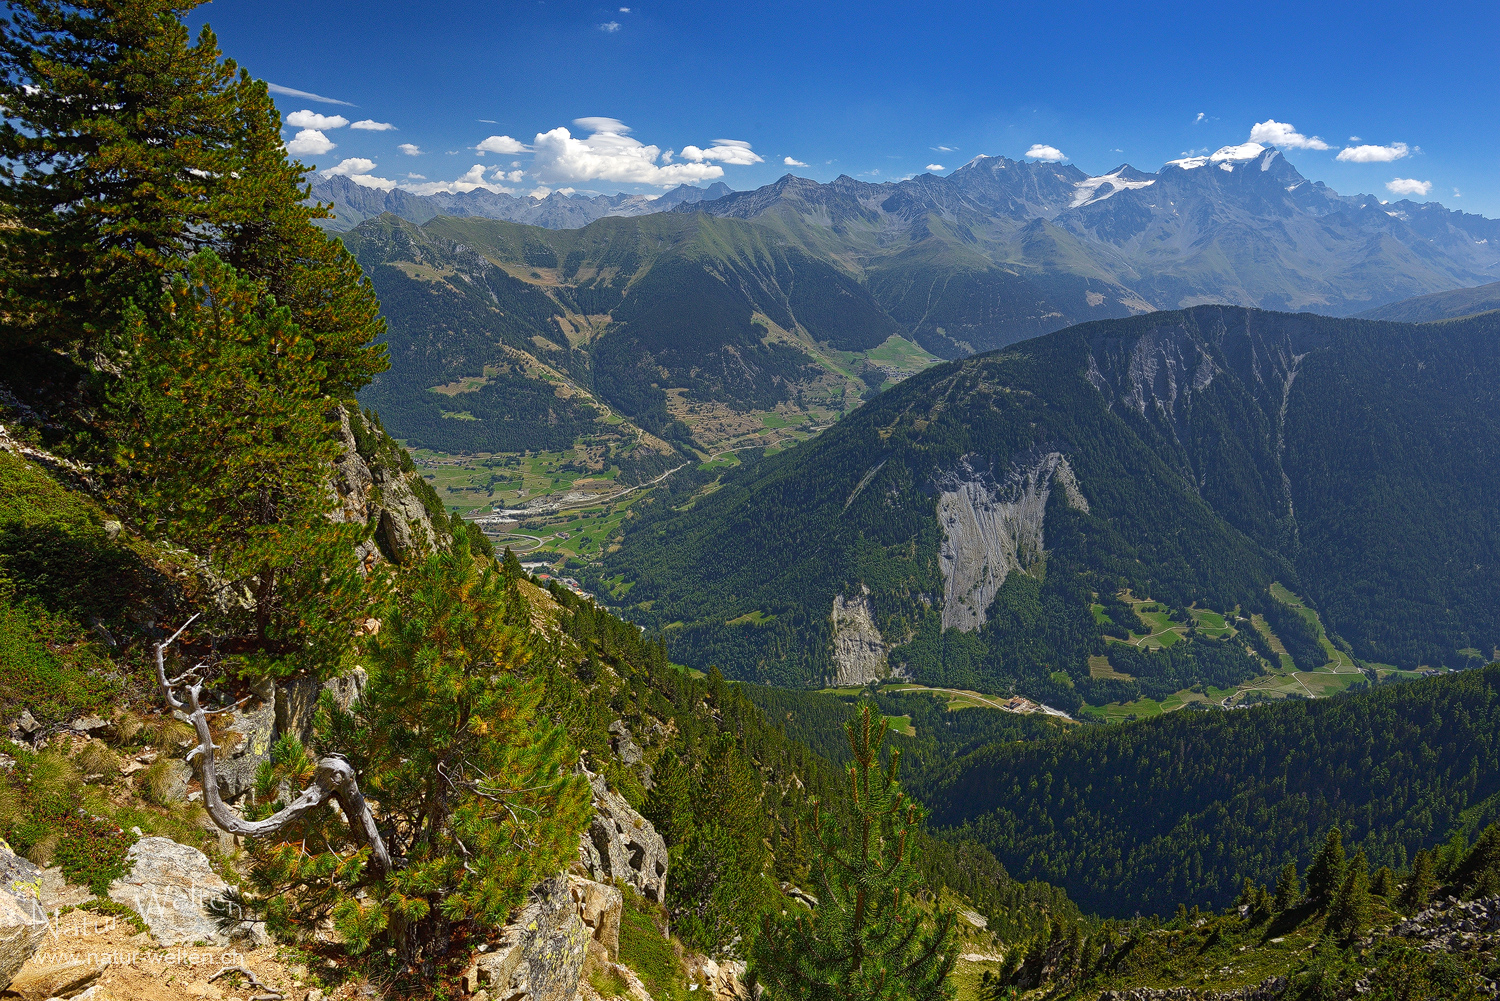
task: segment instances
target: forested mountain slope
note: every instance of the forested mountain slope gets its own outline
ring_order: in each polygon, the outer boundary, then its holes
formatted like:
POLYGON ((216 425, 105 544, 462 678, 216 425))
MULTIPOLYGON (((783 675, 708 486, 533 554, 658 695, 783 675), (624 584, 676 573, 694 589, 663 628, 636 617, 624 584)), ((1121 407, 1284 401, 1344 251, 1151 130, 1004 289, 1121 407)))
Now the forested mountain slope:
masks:
MULTIPOLYGON (((1331 700, 1289 701, 1238 712, 1182 712, 1123 726, 1077 727, 1048 717, 949 707, 946 700, 924 692, 884 690, 872 694, 882 713, 908 721, 915 734, 892 736, 906 787, 933 810, 933 824, 990 847, 1012 873, 1062 886, 1088 911, 1114 917, 1170 912, 1180 903, 1222 909, 1240 892, 1245 878, 1269 884, 1289 860, 1305 870, 1332 826, 1339 826, 1349 853, 1362 848, 1373 868, 1405 869, 1416 856, 1461 834, 1466 845, 1500 815, 1500 763, 1496 746, 1500 707, 1500 665, 1433 679, 1389 685, 1331 700)), ((836 762, 849 756, 841 726, 859 697, 745 685, 742 692, 789 735, 836 762)))
POLYGON ((1231 902, 1246 877, 1268 883, 1288 860, 1305 868, 1331 826, 1339 826, 1350 851, 1362 847, 1373 867, 1405 868, 1410 858, 1461 830, 1466 842, 1500 815, 1500 747, 1500 665, 1483 670, 1395 685, 1332 700, 1294 701, 1228 713, 1181 713, 1122 727, 1092 727, 1040 742, 997 743, 954 762, 945 774, 913 787, 934 809, 935 823, 962 829, 985 844, 1017 875, 1063 885, 1084 909, 1107 915, 1168 912, 1179 902, 1222 907, 1231 902))
POLYGON ((1268 588, 1274 580, 1307 594, 1331 635, 1361 659, 1404 666, 1470 663, 1500 643, 1500 518, 1490 500, 1499 486, 1496 316, 1421 327, 1211 306, 1077 326, 1015 347, 929 370, 884 393, 813 442, 725 476, 688 506, 643 505, 606 572, 628 589, 629 615, 666 629, 675 657, 738 677, 792 685, 820 682, 876 661, 926 682, 994 690, 1014 686, 1065 707, 1163 694, 1198 683, 1228 686, 1258 670, 1257 640, 1247 621, 1234 636, 1191 631, 1186 641, 1158 650, 1106 641, 1140 627, 1125 598, 1151 598, 1188 620, 1188 606, 1243 613, 1275 610, 1268 588), (1106 654, 1117 676, 1095 677, 1088 658, 1106 654))
POLYGON ((691 404, 723 405, 739 411, 820 405, 842 410, 846 396, 884 382, 888 373, 859 364, 861 354, 883 345, 898 329, 861 284, 838 266, 785 244, 763 228, 733 220, 659 214, 636 219, 609 218, 577 230, 550 230, 496 221, 439 217, 419 227, 386 214, 343 237, 381 294, 392 364, 362 396, 405 441, 447 451, 512 451, 567 448, 580 435, 612 430, 595 426, 613 410, 650 435, 646 447, 660 453, 692 442, 682 418, 691 404))
POLYGON ((1500 308, 1500 281, 1484 285, 1428 294, 1378 307, 1359 315, 1364 318, 1408 322, 1428 322, 1463 317, 1500 308))

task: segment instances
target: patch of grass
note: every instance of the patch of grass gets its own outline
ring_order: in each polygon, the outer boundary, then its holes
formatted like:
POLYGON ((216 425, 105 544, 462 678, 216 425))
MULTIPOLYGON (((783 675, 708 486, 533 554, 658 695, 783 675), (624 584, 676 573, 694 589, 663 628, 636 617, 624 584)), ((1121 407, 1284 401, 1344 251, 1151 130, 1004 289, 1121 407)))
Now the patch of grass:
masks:
POLYGON ((121 919, 128 923, 139 933, 147 932, 148 928, 141 916, 128 906, 116 902, 105 897, 100 897, 79 905, 77 909, 121 919))
POLYGON ((686 973, 670 940, 664 935, 650 904, 627 888, 621 918, 619 952, 620 962, 635 972, 653 998, 659 1001, 684 1001, 688 997, 686 973))
POLYGON ((754 625, 758 626, 767 624, 775 620, 775 615, 767 616, 762 610, 755 610, 726 622, 727 625, 754 625))
POLYGON ((1106 655, 1095 655, 1088 658, 1088 663, 1091 677, 1098 679, 1108 679, 1128 681, 1134 680, 1133 676, 1116 670, 1110 663, 1106 655))
POLYGON ((601 998, 609 999, 622 996, 628 992, 628 984, 625 978, 613 969, 603 969, 596 966, 589 971, 588 978, 590 984, 601 998))
POLYGON ((884 717, 890 724, 892 732, 898 733, 910 737, 916 737, 916 731, 911 722, 911 718, 908 714, 901 716, 888 716, 884 717))
POLYGON ((123 689, 108 658, 101 653, 95 641, 76 624, 65 617, 40 608, 13 605, 0 597, 0 713, 8 717, 23 707, 44 724, 56 723, 81 715, 106 711, 117 701, 123 689))

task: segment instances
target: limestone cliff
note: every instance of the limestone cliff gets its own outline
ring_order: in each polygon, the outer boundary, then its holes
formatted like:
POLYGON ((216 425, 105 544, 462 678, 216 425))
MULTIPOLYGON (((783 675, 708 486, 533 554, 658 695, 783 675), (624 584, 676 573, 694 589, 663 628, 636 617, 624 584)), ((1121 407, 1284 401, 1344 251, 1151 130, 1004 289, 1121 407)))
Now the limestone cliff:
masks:
POLYGON ((891 674, 887 657, 887 647, 875 622, 868 588, 862 587, 860 594, 847 599, 842 594, 834 596, 832 610, 833 640, 833 658, 836 668, 833 683, 839 686, 859 686, 891 674))
POLYGON ((938 560, 945 584, 943 626, 968 632, 983 626, 989 606, 1010 572, 1031 572, 1040 564, 1044 554, 1043 520, 1053 483, 1061 488, 1069 506, 1088 512, 1088 503, 1066 458, 1058 451, 1032 453, 1015 458, 1001 480, 972 456, 965 456, 954 470, 940 479, 937 514, 943 537, 938 560))

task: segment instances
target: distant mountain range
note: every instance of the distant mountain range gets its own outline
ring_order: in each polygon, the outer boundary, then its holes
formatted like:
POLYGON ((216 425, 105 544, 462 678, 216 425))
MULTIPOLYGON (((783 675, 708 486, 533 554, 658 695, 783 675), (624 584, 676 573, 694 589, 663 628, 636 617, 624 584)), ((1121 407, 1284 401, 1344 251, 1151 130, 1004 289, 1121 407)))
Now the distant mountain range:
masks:
POLYGON ((341 176, 317 181, 312 195, 333 202, 339 228, 388 211, 418 225, 440 215, 501 219, 552 229, 577 228, 602 217, 701 212, 769 228, 782 242, 833 265, 860 282, 902 333, 941 357, 958 358, 1080 322, 1210 302, 1346 316, 1416 296, 1492 282, 1500 275, 1500 222, 1431 203, 1383 202, 1370 195, 1343 196, 1302 176, 1276 149, 1252 143, 1167 163, 1155 174, 1123 166, 1095 178, 1072 166, 981 156, 951 173, 876 184, 843 177, 825 184, 790 176, 751 192, 681 187, 650 201, 639 195, 516 197, 483 191, 425 196, 363 188, 341 176))
POLYGON ((398 188, 384 190, 363 186, 345 176, 318 177, 311 185, 311 200, 333 204, 333 219, 321 221, 326 230, 342 233, 354 228, 364 221, 388 212, 413 223, 422 224, 438 216, 473 217, 523 223, 549 229, 577 229, 605 216, 634 216, 669 211, 682 204, 723 197, 733 191, 720 181, 703 189, 684 184, 657 197, 633 194, 595 195, 553 193, 544 198, 518 197, 477 188, 471 191, 420 195, 398 188))

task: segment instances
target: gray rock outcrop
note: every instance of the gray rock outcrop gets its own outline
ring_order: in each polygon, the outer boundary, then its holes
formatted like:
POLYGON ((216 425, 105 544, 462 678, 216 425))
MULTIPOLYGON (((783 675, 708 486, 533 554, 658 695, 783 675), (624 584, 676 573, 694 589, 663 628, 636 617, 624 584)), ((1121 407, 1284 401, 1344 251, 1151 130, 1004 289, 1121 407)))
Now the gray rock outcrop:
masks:
POLYGON ((1278 976, 1269 978, 1256 985, 1224 990, 1215 990, 1183 987, 1169 988, 1138 988, 1116 991, 1106 991, 1100 994, 1099 1001, 1273 1001, 1282 997, 1290 984, 1287 978, 1278 976))
POLYGON ((295 734, 306 746, 313 741, 313 718, 323 691, 329 691, 338 707, 346 710, 363 695, 368 676, 363 668, 357 668, 321 683, 312 678, 292 679, 277 685, 275 711, 275 731, 278 738, 284 733, 295 734))
POLYGON ((232 905, 222 898, 229 885, 211 869, 207 857, 197 849, 160 837, 146 837, 132 845, 126 859, 132 864, 126 875, 110 884, 108 898, 137 912, 161 945, 190 945, 197 942, 219 945, 243 942, 252 947, 264 939, 263 927, 244 923, 227 932, 219 930, 220 919, 230 914, 232 905))
POLYGON ((48 923, 38 898, 37 883, 40 873, 35 865, 11 852, 0 841, 0 991, 4 990, 48 936, 48 923))
POLYGON ((578 990, 580 976, 592 936, 581 918, 566 876, 560 875, 540 883, 533 892, 533 898, 500 933, 498 942, 488 951, 479 955, 464 974, 465 986, 471 995, 483 989, 489 997, 506 1001, 572 1001, 578 990))
POLYGON ((592 879, 605 883, 617 881, 630 885, 650 901, 664 902, 669 857, 664 840, 651 823, 643 817, 622 797, 607 789, 603 777, 589 774, 594 793, 595 815, 587 831, 581 836, 579 863, 592 879))
POLYGON ((235 713, 227 730, 235 735, 232 749, 216 754, 215 769, 221 795, 227 800, 233 801, 254 787, 257 770, 261 762, 269 759, 270 751, 276 736, 275 695, 270 699, 258 699, 235 713))
MULTIPOLYGON (((345 451, 337 464, 332 486, 340 504, 340 520, 377 525, 377 534, 387 553, 398 562, 406 563, 411 557, 433 550, 436 545, 436 535, 425 506, 408 479, 418 474, 405 472, 387 456, 369 448, 368 442, 380 442, 384 437, 380 430, 371 426, 362 413, 340 407, 340 437, 345 451), (359 434, 355 432, 352 421, 360 421, 359 434), (359 450, 362 442, 367 443, 366 452, 359 450)), ((364 563, 369 566, 380 559, 380 551, 372 544, 365 544, 359 553, 364 563)))
POLYGON ((569 874, 567 878, 568 889, 577 908, 580 917, 604 957, 610 960, 618 959, 620 924, 623 911, 623 894, 616 887, 569 874))

